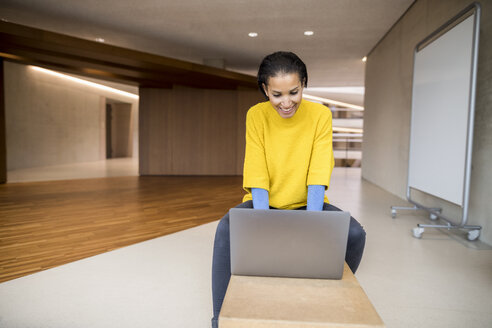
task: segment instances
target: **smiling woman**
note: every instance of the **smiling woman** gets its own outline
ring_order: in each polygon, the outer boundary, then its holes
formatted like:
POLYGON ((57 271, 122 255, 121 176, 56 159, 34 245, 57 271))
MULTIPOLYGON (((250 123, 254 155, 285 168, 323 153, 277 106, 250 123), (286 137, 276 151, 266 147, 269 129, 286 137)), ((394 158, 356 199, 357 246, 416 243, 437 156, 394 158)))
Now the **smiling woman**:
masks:
POLYGON ((283 118, 289 118, 293 116, 297 110, 302 100, 302 91, 303 87, 299 79, 298 74, 294 73, 286 73, 279 76, 274 76, 269 78, 268 85, 263 84, 263 88, 271 103, 278 113, 283 118))
MULTIPOLYGON (((243 203, 236 207, 242 208, 320 211, 340 211, 337 207, 329 204, 325 192, 329 185, 334 163, 332 144, 332 115, 330 109, 320 104, 308 101, 302 98, 302 92, 308 81, 306 66, 298 56, 291 52, 276 52, 265 57, 260 66, 257 77, 259 89, 268 100, 249 108, 246 119, 246 146, 243 177, 243 188, 246 192, 243 198, 243 203)), ((212 322, 212 327, 217 327, 217 320, 231 275, 230 256, 229 217, 227 213, 219 222, 215 238, 212 275, 214 315, 212 322)), ((354 273, 357 269, 361 259, 365 243, 365 231, 355 219, 351 217, 345 261, 354 273)))
POLYGON ((307 70, 305 65, 298 56, 290 52, 276 52, 264 58, 259 68, 258 75, 258 86, 260 90, 270 102, 273 107, 279 114, 283 118, 290 118, 294 116, 301 102, 303 88, 307 86, 307 70))

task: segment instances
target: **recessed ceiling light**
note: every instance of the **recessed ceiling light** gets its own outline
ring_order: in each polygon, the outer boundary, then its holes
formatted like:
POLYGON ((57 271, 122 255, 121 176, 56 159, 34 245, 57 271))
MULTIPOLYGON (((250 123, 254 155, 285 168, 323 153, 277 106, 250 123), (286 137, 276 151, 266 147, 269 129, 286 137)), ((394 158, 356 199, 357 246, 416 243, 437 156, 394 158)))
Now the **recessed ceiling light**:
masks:
POLYGON ((304 35, 309 36, 311 36, 315 33, 312 31, 306 31, 305 30, 304 35))
POLYGON ((96 38, 95 41, 97 42, 104 43, 105 41, 105 39, 101 38, 96 38))
POLYGON ((365 55, 362 59, 363 62, 366 62, 367 61, 367 57, 365 55))
POLYGON ((251 37, 257 37, 258 35, 259 34, 255 32, 252 32, 248 33, 248 36, 251 37))

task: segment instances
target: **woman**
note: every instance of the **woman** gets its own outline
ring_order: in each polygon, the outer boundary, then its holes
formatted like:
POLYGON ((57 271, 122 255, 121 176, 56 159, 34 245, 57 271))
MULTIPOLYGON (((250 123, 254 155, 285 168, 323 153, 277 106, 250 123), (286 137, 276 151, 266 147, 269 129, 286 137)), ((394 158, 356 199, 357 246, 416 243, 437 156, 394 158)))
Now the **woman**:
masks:
MULTIPOLYGON (((325 194, 334 164, 332 145, 332 127, 331 111, 325 106, 302 99, 303 88, 307 86, 307 73, 306 66, 298 56, 290 52, 276 52, 263 58, 258 73, 258 86, 268 101, 256 105, 249 109, 246 121, 246 146, 243 181, 243 188, 247 192, 238 208, 302 210, 324 211, 341 211, 336 207, 329 204, 325 194)), ((213 259, 212 280, 214 315, 211 326, 217 327, 217 320, 230 277, 229 215, 227 213, 219 222, 215 238, 213 259)), ((365 232, 359 223, 351 216, 346 256, 346 261, 354 274, 360 262, 365 244, 365 232)))

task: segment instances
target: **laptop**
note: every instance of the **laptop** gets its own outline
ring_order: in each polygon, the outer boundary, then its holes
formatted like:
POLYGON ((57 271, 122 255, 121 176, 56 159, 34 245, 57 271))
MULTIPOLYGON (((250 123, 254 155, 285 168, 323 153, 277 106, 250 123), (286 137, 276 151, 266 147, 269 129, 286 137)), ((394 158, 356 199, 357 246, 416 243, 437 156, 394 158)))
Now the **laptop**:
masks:
POLYGON ((328 279, 342 279, 350 219, 350 212, 332 211, 277 210, 259 210, 244 208, 232 208, 229 212, 230 219, 231 273, 235 275, 328 279))

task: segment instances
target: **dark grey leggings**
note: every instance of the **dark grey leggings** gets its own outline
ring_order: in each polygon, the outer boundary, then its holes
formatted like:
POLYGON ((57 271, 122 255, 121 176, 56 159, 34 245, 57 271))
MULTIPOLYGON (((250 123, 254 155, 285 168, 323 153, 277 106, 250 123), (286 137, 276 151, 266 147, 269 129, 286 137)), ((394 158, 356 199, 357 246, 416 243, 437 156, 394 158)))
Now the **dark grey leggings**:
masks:
MULTIPOLYGON (((216 328, 219 314, 230 278, 231 274, 230 267, 230 246, 229 223, 229 213, 227 213, 220 221, 217 227, 214 244, 212 271, 212 283, 213 307, 214 315, 212 319, 212 327, 216 328)), ((362 257, 366 238, 366 233, 358 221, 351 217, 348 238, 346 255, 345 260, 354 274, 358 267, 362 257)), ((340 209, 330 204, 324 203, 323 208, 324 211, 341 211, 340 209)), ((235 207, 238 208, 253 208, 253 201, 247 201, 235 207)), ((306 210, 305 206, 295 210, 306 210)))

